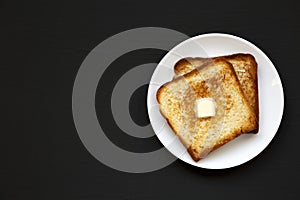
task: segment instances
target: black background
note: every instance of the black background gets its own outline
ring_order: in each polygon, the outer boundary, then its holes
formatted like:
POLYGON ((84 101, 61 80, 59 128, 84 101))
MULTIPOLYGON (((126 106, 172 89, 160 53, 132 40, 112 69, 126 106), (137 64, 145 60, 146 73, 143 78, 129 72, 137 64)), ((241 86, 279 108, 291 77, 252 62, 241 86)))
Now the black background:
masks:
MULTIPOLYGON (((299 15, 300 11, 299 1, 257 1, 197 1, 193 2, 183 1, 136 1, 124 2, 110 1, 106 2, 96 1, 15 1, 1 0, 0 5, 1 71, 3 128, 1 136, 0 199, 177 199, 202 198, 239 199, 257 199, 274 198, 295 199, 300 185, 299 124, 300 119, 298 62, 300 49, 299 39, 300 31, 299 15), (164 169, 147 174, 132 174, 116 171, 103 165, 89 154, 78 137, 72 118, 71 99, 73 82, 80 65, 88 53, 97 45, 108 37, 128 29, 148 26, 163 27, 176 30, 191 36, 211 32, 223 32, 240 36, 254 43, 266 53, 276 66, 283 82, 285 95, 285 110, 281 125, 273 141, 259 156, 247 163, 235 168, 223 170, 208 170, 192 167, 178 160, 164 169)), ((150 62, 158 62, 165 53, 153 50, 141 50, 122 57, 108 68, 115 72, 114 80, 135 65, 150 62), (116 67, 123 70, 116 72, 116 67)), ((135 142, 136 146, 131 145, 133 140, 119 134, 113 123, 108 123, 110 139, 123 148, 135 151, 146 151, 162 147, 155 137, 146 141, 135 142)), ((99 113, 106 103, 101 104, 101 94, 97 94, 96 108, 99 113)), ((146 94, 146 89, 141 88, 136 97, 143 102, 146 94)), ((134 110, 140 109, 146 114, 141 102, 134 110)), ((111 86, 112 82, 107 83, 107 90, 111 86)), ((148 122, 145 116, 143 121, 138 123, 148 122)))

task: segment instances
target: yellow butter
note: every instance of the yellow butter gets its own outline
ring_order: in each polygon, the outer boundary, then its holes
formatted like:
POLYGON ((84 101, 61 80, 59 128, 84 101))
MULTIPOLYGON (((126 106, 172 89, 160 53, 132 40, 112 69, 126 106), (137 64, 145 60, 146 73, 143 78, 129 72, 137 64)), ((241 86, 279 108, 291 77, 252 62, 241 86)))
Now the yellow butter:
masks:
POLYGON ((195 101, 195 111, 196 115, 198 118, 209 117, 215 116, 216 103, 213 98, 200 98, 195 101))

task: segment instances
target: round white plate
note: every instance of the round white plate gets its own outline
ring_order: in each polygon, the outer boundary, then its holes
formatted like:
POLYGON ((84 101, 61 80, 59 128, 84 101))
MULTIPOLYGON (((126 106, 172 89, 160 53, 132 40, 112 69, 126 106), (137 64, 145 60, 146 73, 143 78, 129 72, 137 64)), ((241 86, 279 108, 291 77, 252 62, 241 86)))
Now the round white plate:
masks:
POLYGON ((284 99, 283 90, 280 78, 274 66, 268 57, 257 47, 251 43, 241 38, 227 34, 212 33, 197 36, 189 39, 179 44, 166 54, 157 67, 154 72, 149 85, 147 100, 148 112, 151 124, 157 136, 164 146, 174 155, 185 162, 198 167, 210 169, 222 169, 237 166, 250 160, 263 151, 271 141, 275 135, 281 122, 284 105, 284 99), (159 106, 156 97, 156 93, 160 86, 168 81, 172 80, 174 73, 173 68, 175 63, 183 57, 209 57, 233 54, 236 53, 249 53, 254 56, 258 64, 259 113, 259 132, 256 134, 244 134, 209 154, 207 157, 196 163, 187 152, 185 148, 175 135, 159 111, 159 106))

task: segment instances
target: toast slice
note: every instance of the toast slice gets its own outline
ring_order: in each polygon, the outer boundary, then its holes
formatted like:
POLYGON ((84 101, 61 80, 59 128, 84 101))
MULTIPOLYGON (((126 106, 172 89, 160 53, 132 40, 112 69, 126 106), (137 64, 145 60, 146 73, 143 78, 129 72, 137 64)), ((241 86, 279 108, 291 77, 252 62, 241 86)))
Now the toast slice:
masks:
POLYGON ((256 115, 257 125, 258 125, 256 129, 249 133, 257 133, 259 128, 259 113, 258 90, 257 66, 257 64, 254 57, 250 54, 246 54, 238 53, 239 54, 209 58, 199 58, 201 57, 192 58, 190 57, 179 60, 174 66, 175 76, 176 77, 180 76, 189 72, 205 63, 210 62, 215 59, 223 58, 224 59, 232 64, 247 100, 254 111, 256 115))
POLYGON ((166 119, 172 129, 187 149, 193 160, 198 161, 203 158, 209 153, 240 135, 248 132, 256 128, 257 124, 255 114, 251 108, 243 92, 232 65, 224 59, 214 59, 214 60, 195 69, 188 73, 178 77, 160 87, 157 93, 157 100, 160 105, 160 110, 162 114, 166 119), (197 117, 194 110, 196 100, 201 98, 213 98, 216 104, 215 116, 202 118, 197 117))

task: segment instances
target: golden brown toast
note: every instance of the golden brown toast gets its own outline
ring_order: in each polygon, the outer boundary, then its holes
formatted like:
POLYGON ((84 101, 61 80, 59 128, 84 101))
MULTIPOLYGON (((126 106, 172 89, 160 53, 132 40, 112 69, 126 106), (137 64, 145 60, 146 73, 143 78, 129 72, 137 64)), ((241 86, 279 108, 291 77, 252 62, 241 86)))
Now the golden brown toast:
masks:
POLYGON ((193 159, 197 161, 205 157, 208 153, 225 144, 241 134, 249 132, 257 127, 256 117, 247 100, 243 92, 232 65, 224 59, 214 59, 214 60, 195 69, 190 72, 171 81, 161 86, 157 92, 157 100, 160 105, 160 110, 162 114, 167 120, 170 126, 185 146, 193 159), (195 115, 194 106, 196 100, 201 98, 213 98, 216 103, 216 111, 215 116, 211 117, 199 118, 195 115))
MULTIPOLYGON (((215 59, 223 58, 224 59, 232 64, 247 100, 254 111, 256 115, 257 122, 259 122, 259 113, 258 90, 257 67, 256 59, 250 54, 244 54, 240 53, 238 54, 209 58, 202 58, 198 57, 194 58, 188 57, 180 60, 175 64, 174 69, 176 75, 174 76, 176 77, 180 76, 189 72, 205 63, 210 62, 215 59)), ((255 129, 249 133, 257 133, 259 126, 255 129)), ((259 125, 259 123, 256 124, 259 125)))

